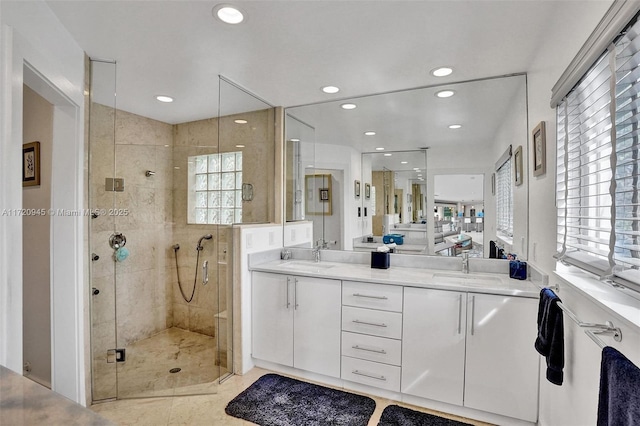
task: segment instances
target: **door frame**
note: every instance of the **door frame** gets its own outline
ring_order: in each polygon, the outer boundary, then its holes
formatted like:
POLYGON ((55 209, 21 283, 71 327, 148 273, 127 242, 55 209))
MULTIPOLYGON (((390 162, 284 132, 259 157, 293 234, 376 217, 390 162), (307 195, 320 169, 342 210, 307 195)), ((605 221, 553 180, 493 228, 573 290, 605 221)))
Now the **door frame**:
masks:
MULTIPOLYGON (((84 328, 89 315, 84 310, 89 296, 83 285, 85 275, 84 264, 86 218, 82 215, 84 203, 84 80, 82 50, 78 47, 70 57, 60 58, 42 46, 35 46, 16 29, 3 24, 0 42, 3 66, 0 70, 0 103, 2 114, 0 118, 0 204, 3 208, 19 210, 22 206, 21 157, 22 153, 23 87, 25 83, 54 106, 51 208, 74 212, 71 216, 48 214, 51 224, 51 304, 52 390, 82 405, 86 405, 85 352, 84 342, 88 340, 84 328)), ((20 374, 23 368, 22 247, 22 221, 21 216, 0 216, 0 232, 4 237, 0 242, 0 307, 0 364, 20 374)), ((36 36, 30 34, 32 41, 36 36)))

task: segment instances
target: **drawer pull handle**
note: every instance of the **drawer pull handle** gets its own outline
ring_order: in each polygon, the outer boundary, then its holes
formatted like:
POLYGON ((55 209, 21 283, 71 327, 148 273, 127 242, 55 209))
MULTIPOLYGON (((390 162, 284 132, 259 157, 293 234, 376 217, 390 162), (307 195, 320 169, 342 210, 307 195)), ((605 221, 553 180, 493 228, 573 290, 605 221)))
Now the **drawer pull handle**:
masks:
POLYGON ((362 321, 361 321, 357 319, 352 321, 354 323, 366 325, 369 325, 378 327, 382 327, 386 328, 387 326, 386 324, 382 323, 374 323, 362 321))
POLYGON ((361 372, 357 370, 353 370, 352 373, 358 375, 367 377, 372 378, 378 380, 385 381, 387 380, 385 376, 379 376, 361 372))
POLYGON ((353 345, 352 348, 354 349, 366 351, 373 352, 381 354, 385 354, 388 353, 384 350, 373 349, 357 346, 359 345, 353 345))
POLYGON ((377 296, 354 293, 353 296, 356 297, 368 298, 382 300, 388 300, 388 297, 384 296, 377 296))

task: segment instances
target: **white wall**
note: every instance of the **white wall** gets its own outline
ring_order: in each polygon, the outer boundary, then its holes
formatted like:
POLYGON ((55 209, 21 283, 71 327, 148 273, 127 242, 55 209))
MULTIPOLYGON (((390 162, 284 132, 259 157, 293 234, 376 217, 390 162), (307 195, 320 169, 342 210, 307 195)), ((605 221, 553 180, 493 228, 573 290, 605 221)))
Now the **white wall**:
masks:
MULTIPOLYGON (((364 217, 357 218, 357 208, 361 207, 364 194, 364 187, 361 181, 361 195, 357 199, 355 196, 354 181, 362 179, 361 172, 361 154, 351 147, 335 145, 316 144, 315 151, 315 165, 316 169, 322 169, 343 170, 344 186, 342 196, 343 203, 342 220, 343 233, 344 237, 343 242, 343 250, 353 250, 352 241, 356 236, 360 236, 364 217)), ((315 234, 313 239, 317 240, 315 234)))
MULTIPOLYGON (((546 122, 547 157, 546 174, 534 178, 530 166, 528 171, 529 187, 529 262, 550 275, 555 268, 556 236, 555 177, 556 158, 555 111, 550 107, 551 89, 611 5, 611 1, 593 1, 576 4, 572 2, 558 2, 558 16, 570 17, 547 22, 547 39, 542 41, 537 56, 528 70, 529 133, 542 120, 546 122)), ((597 404, 600 352, 599 348, 567 319, 565 346, 566 353, 565 368, 565 382, 561 388, 547 383, 542 370, 540 397, 540 425, 575 425, 594 424, 597 404)), ((583 321, 596 322, 610 319, 601 310, 575 292, 568 291, 559 293, 565 304, 573 308, 583 321)), ((627 344, 621 350, 628 356, 632 355, 631 346, 627 344)), ((637 343, 637 337, 629 336, 631 341, 637 343)), ((529 145, 533 144, 529 135, 529 145)), ((634 355, 638 355, 636 346, 634 355)))
MULTIPOLYGON (((52 208, 79 210, 83 207, 83 173, 84 53, 43 1, 25 2, 0 2, 0 16, 2 27, 0 42, 0 54, 2 66, 0 70, 0 110, 2 114, 0 147, 0 207, 8 209, 19 209, 22 205, 21 166, 22 125, 23 83, 28 79, 29 86, 54 105, 52 192, 52 208)), ((52 361, 52 389, 70 399, 85 405, 84 337, 83 246, 83 217, 51 217, 52 231, 51 261, 52 361)), ((21 374, 23 361, 22 344, 22 219, 18 216, 0 216, 0 322, 0 363, 21 374)))

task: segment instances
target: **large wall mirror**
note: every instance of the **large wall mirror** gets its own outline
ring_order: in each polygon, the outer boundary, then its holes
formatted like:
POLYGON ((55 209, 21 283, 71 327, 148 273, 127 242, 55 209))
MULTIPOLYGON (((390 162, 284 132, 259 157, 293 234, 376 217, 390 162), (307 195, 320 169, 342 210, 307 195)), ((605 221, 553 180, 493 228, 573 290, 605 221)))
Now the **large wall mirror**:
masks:
POLYGON ((292 188, 286 190, 285 227, 307 222, 312 235, 305 244, 321 244, 328 249, 367 250, 383 242, 385 234, 403 235, 403 243, 397 250, 409 254, 449 256, 459 254, 459 250, 448 248, 450 244, 460 245, 453 238, 469 242, 466 247, 473 255, 488 257, 490 240, 526 259, 528 212, 526 74, 516 74, 386 93, 287 108, 285 130, 287 145, 285 159, 286 183, 292 188), (524 183, 510 186, 513 226, 506 232, 496 231, 496 200, 494 183, 497 164, 505 152, 522 147, 524 183), (304 204, 304 194, 320 195, 320 188, 305 188, 305 177, 312 175, 331 176, 331 215, 297 215, 305 209, 295 209, 297 200, 304 204), (477 189, 475 194, 459 193, 472 187, 477 189))

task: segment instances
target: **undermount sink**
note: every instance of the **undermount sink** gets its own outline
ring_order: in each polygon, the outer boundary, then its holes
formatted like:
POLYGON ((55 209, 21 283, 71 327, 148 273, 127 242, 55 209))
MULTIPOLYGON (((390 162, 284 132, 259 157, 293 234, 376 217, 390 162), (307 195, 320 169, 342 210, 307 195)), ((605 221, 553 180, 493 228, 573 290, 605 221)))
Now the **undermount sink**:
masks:
POLYGON ((297 262, 296 260, 284 263, 280 266, 287 268, 311 272, 319 272, 333 267, 336 265, 319 262, 299 260, 297 262))
POLYGON ((435 273, 433 277, 437 282, 452 283, 477 284, 488 284, 493 282, 500 281, 500 279, 496 277, 490 277, 473 275, 472 273, 468 274, 458 273, 460 274, 442 273, 435 273))

